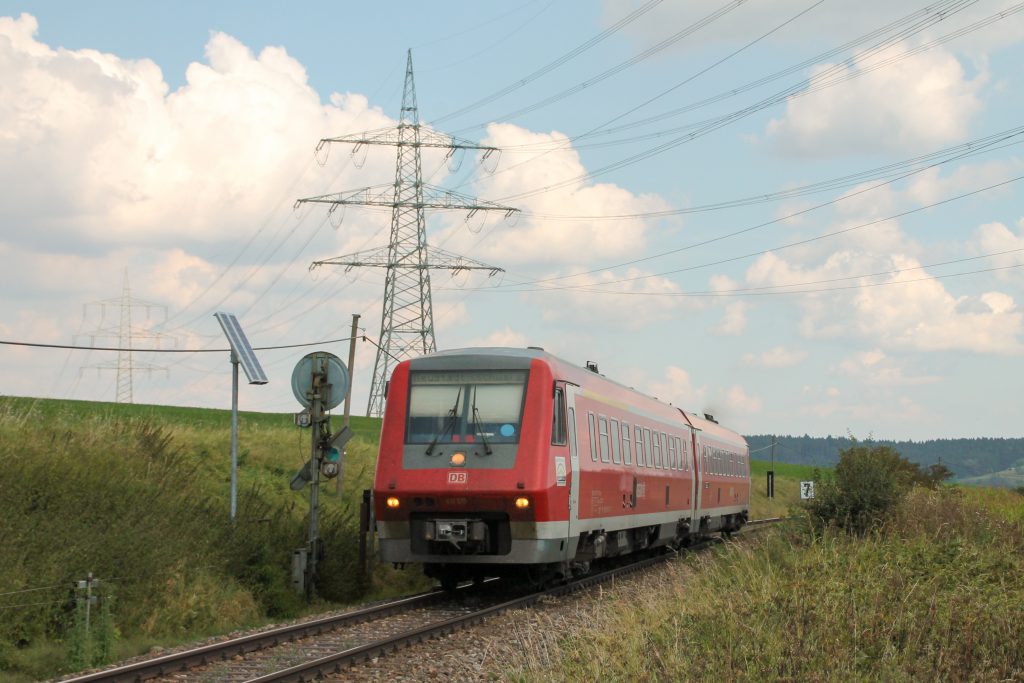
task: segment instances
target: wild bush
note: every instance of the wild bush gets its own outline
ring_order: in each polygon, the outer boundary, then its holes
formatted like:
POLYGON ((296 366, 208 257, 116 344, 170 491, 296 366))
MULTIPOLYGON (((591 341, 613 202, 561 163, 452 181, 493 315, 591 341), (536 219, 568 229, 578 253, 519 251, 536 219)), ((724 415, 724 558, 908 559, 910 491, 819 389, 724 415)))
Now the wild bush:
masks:
POLYGON ((911 489, 915 486, 934 488, 953 474, 940 463, 924 469, 905 459, 889 446, 864 444, 854 441, 853 445, 840 451, 839 460, 831 477, 817 476, 821 481, 815 498, 803 503, 814 529, 820 530, 828 526, 834 526, 856 534, 863 534, 878 527, 911 489))

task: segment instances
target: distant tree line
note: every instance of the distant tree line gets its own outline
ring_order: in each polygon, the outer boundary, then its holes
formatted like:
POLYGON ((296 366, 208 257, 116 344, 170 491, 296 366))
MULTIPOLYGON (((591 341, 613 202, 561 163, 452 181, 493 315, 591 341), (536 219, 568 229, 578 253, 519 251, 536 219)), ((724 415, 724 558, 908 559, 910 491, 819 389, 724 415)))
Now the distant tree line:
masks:
MULTIPOLYGON (((951 470, 957 479, 980 476, 1016 467, 1024 474, 1024 438, 961 438, 920 441, 862 440, 861 443, 889 447, 901 454, 906 460, 923 466, 942 465, 951 470)), ((778 462, 833 467, 839 462, 840 451, 851 448, 858 442, 848 437, 812 437, 806 434, 802 436, 776 436, 775 458, 778 462)), ((770 460, 772 435, 759 434, 746 436, 753 458, 760 460, 770 460)))

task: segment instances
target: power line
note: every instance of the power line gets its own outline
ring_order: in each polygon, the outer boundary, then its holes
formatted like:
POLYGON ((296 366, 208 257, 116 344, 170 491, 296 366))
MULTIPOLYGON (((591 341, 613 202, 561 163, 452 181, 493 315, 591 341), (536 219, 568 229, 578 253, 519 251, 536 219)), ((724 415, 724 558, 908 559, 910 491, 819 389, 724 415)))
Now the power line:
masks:
POLYGON ((884 282, 864 283, 839 287, 785 290, 781 288, 791 288, 889 275, 896 275, 906 272, 948 265, 1024 251, 1024 247, 1023 248, 926 265, 903 268, 866 274, 779 285, 721 290, 710 290, 687 292, 643 292, 620 290, 600 289, 601 283, 596 286, 584 286, 560 288, 541 288, 501 291, 511 293, 548 292, 569 289, 585 293, 614 295, 692 298, 724 298, 729 297, 807 294, 907 284, 935 279, 943 279, 1015 269, 1024 266, 1023 263, 939 275, 935 275, 909 280, 899 280, 884 282))
MULTIPOLYGON (((648 159, 703 136, 772 106, 864 75, 878 67, 866 68, 850 71, 847 67, 867 55, 876 54, 909 37, 961 11, 979 0, 959 0, 947 9, 943 4, 924 9, 931 12, 926 19, 874 45, 861 54, 834 65, 810 79, 804 79, 786 88, 743 108, 698 124, 651 134, 638 139, 671 135, 692 127, 697 129, 599 168, 534 189, 503 197, 499 201, 520 200, 586 181, 648 159), (841 72, 841 76, 829 81, 828 77, 841 72), (939 6, 942 11, 934 11, 939 6)), ((945 37, 901 54, 884 62, 881 66, 885 66, 951 39, 1003 18, 1024 8, 1022 4, 945 37)), ((532 159, 504 169, 501 173, 530 162, 532 159)), ((556 149, 565 149, 564 145, 556 149)))
MULTIPOLYGON (((1 340, 0 344, 5 345, 44 348, 93 351, 123 351, 118 347, 103 347, 67 345, 1 340)), ((351 341, 351 336, 346 338, 332 339, 313 342, 271 346, 253 347, 253 350, 263 351, 316 346, 351 341)), ((140 349, 136 348, 132 350, 139 353, 201 353, 230 352, 231 348, 223 348, 211 349, 207 348, 197 349, 166 349, 156 348, 140 349)))
MULTIPOLYGON (((904 169, 948 155, 956 155, 920 168, 915 173, 931 169, 950 162, 976 156, 983 153, 1021 144, 1020 140, 1004 144, 1008 140, 1024 135, 1024 125, 930 153, 863 171, 780 191, 755 194, 740 198, 676 209, 625 214, 585 215, 547 214, 523 211, 522 216, 557 221, 590 221, 659 218, 748 206, 799 197, 847 187, 872 180, 889 177, 900 172, 904 169)), ((894 177, 893 182, 909 177, 912 173, 894 177)), ((824 206, 845 199, 841 197, 820 206, 824 206)))
MULTIPOLYGON (((1019 176, 889 216, 820 235, 788 243, 767 249, 696 265, 657 273, 613 280, 600 284, 604 285, 631 282, 701 269, 741 260, 810 243, 873 226, 972 196, 1017 182, 1024 179, 1024 174, 1019 176)), ((750 231, 778 221, 772 221, 765 223, 699 243, 693 244, 612 267, 619 267, 679 252, 750 231)), ((474 291, 502 290, 519 291, 512 288, 572 278, 607 270, 606 268, 581 273, 489 288, 478 288, 474 291)), ((561 285, 521 291, 553 291, 567 289, 583 290, 593 285, 561 285)))
MULTIPOLYGON (((571 96, 603 81, 655 55, 710 24, 743 4, 749 0, 732 0, 731 2, 638 54, 610 68, 575 85, 554 94, 540 101, 493 118, 495 120, 507 120, 516 118, 571 96)), ((479 124, 456 132, 463 132, 481 127, 479 124)), ((816 4, 819 4, 825 0, 819 0, 816 4)))
MULTIPOLYGON (((507 288, 558 281, 637 264, 715 243, 785 221, 866 193, 938 166, 973 155, 993 146, 996 142, 1003 142, 1024 134, 1024 126, 982 139, 984 144, 967 143, 956 148, 965 151, 927 166, 916 169, 877 184, 789 214, 745 228, 673 249, 631 260, 601 267, 578 273, 556 276, 529 281, 496 286, 496 288, 507 288)), ((842 231, 830 233, 814 238, 810 241, 821 239, 859 228, 900 217, 962 198, 1018 180, 1020 177, 973 192, 960 195, 886 218, 842 231)), ((718 265, 728 261, 720 261, 709 265, 718 265)), ((679 271, 670 271, 662 274, 671 274, 679 271)), ((759 255, 768 252, 759 252, 752 255, 759 255)), ((787 248, 794 245, 787 245, 779 248, 787 248)))
POLYGON ((433 120, 429 125, 434 126, 450 119, 472 111, 516 90, 557 68, 598 44, 645 14, 659 4, 663 0, 649 0, 646 4, 630 13, 610 27, 551 62, 521 79, 495 92, 457 110, 433 120))

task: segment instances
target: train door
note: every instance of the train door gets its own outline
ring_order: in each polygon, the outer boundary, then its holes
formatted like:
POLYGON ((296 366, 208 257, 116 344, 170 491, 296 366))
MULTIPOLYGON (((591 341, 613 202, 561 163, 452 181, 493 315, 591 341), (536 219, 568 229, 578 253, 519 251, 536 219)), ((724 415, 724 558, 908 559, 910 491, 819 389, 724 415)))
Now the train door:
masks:
POLYGON ((572 384, 565 383, 564 386, 567 410, 567 420, 570 461, 569 466, 569 499, 566 552, 565 557, 567 561, 575 557, 578 543, 580 475, 575 401, 577 386, 572 384))
POLYGON ((702 458, 702 450, 704 446, 700 438, 700 434, 695 430, 693 438, 694 450, 694 484, 695 488, 694 503, 694 513, 698 526, 703 506, 703 491, 705 487, 705 481, 706 473, 703 468, 707 460, 702 458))

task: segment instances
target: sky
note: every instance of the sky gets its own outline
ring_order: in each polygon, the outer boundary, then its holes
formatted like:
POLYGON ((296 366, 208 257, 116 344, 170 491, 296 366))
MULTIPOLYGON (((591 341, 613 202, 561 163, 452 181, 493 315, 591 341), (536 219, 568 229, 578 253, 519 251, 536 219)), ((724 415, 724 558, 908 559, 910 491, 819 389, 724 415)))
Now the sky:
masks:
MULTIPOLYGON (((0 2, 0 341, 75 346, 118 346, 126 300, 134 349, 205 350, 197 353, 133 353, 133 402, 227 408, 232 398, 229 353, 213 312, 234 313, 256 348, 347 340, 353 313, 368 338, 380 336, 383 270, 309 266, 314 262, 388 244, 390 211, 351 206, 334 214, 296 199, 394 182, 395 148, 332 144, 316 152, 318 140, 395 126, 399 118, 407 54, 411 49, 419 117, 424 127, 501 149, 501 154, 423 152, 423 181, 520 210, 517 215, 431 212, 426 219, 429 244, 505 270, 502 274, 431 272, 437 347, 538 346, 682 408, 709 413, 743 434, 847 435, 891 439, 1024 436, 1020 386, 1024 368, 1024 5, 988 0, 913 2, 790 0, 445 3, 93 2, 0 2)), ((113 402, 118 394, 117 353, 2 344, 0 348, 0 394, 113 402)), ((239 390, 242 410, 296 412, 291 370, 305 353, 325 349, 347 359, 348 341, 258 352, 270 383, 239 390)), ((353 370, 353 414, 365 413, 376 348, 360 341, 353 370)))

